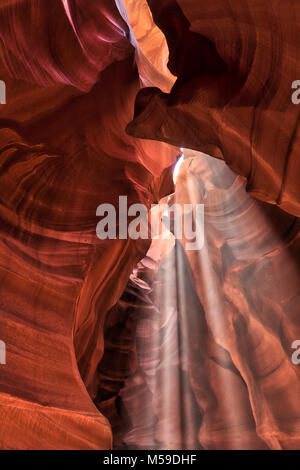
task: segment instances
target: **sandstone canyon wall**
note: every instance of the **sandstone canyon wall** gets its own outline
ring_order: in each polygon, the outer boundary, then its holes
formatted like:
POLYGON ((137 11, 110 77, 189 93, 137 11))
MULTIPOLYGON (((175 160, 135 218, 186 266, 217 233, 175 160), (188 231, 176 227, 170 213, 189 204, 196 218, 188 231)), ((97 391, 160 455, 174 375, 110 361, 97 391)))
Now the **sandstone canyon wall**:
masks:
POLYGON ((6 365, 0 365, 0 449, 56 449, 163 448, 299 448, 299 369, 290 360, 292 341, 300 338, 299 307, 299 108, 291 102, 291 83, 300 78, 300 63, 297 50, 300 44, 300 5, 298 0, 216 0, 212 3, 195 0, 13 0, 0 2, 0 79, 6 84, 6 104, 0 105, 0 338, 7 346, 6 365), (206 209, 206 249, 200 254, 186 251, 184 242, 150 246, 150 240, 98 240, 96 209, 102 203, 118 204, 119 195, 127 195, 129 204, 140 202, 149 207, 171 194, 181 202, 204 202, 206 209), (181 170, 174 195, 172 172, 181 147, 192 149, 185 152, 188 164, 181 170), (191 194, 186 188, 191 178, 198 189, 191 194), (168 401, 170 387, 177 391, 168 401))

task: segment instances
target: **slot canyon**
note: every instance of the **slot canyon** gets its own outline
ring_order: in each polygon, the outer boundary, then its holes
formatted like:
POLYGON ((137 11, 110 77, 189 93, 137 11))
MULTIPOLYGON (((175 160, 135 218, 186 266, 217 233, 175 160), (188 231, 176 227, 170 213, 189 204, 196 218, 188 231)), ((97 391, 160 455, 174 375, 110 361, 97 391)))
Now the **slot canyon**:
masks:
POLYGON ((300 266, 300 105, 293 103, 294 82, 300 79, 300 0, 0 0, 0 78, 6 98, 0 101, 0 343, 5 349, 0 367, 0 450, 107 450, 111 449, 300 450, 300 351, 300 266), (104 239, 97 236, 98 208, 102 203, 118 208, 120 196, 125 196, 129 206, 140 204, 159 219, 159 236, 134 238, 117 236, 104 239), (176 238, 176 219, 169 209, 175 204, 197 225, 194 207, 204 207, 203 244, 199 249, 189 249, 187 234, 176 238))

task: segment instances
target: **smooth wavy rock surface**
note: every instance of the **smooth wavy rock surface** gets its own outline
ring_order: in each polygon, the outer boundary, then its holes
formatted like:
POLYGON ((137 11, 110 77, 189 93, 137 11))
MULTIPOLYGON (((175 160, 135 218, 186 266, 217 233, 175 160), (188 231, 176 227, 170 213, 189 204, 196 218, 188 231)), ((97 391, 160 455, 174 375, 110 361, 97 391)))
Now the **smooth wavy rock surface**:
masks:
POLYGON ((6 364, 0 364, 0 449, 54 449, 165 448, 299 448, 299 370, 291 361, 291 343, 299 337, 299 221, 299 153, 298 107, 291 103, 291 83, 300 78, 298 52, 300 3, 296 0, 216 0, 210 3, 197 0, 7 0, 0 2, 0 80, 6 84, 6 104, 0 104, 0 340, 6 343, 6 364), (102 203, 118 205, 120 195, 128 196, 128 204, 142 203, 149 207, 170 195, 181 203, 200 202, 206 205, 206 249, 200 253, 185 251, 185 241, 151 245, 149 240, 98 240, 96 209, 102 203), (180 146, 194 150, 180 174, 174 195, 172 174, 180 146), (197 190, 189 191, 189 178, 197 190), (220 159, 239 175, 238 179, 220 159), (207 157, 198 150, 218 158, 207 157))
POLYGON ((292 103, 292 83, 300 78, 300 64, 298 54, 298 45, 300 41, 300 4, 297 0, 271 1, 253 0, 217 0, 210 3, 192 0, 148 0, 155 21, 164 33, 168 42, 170 53, 169 68, 178 79, 170 94, 166 94, 155 88, 142 90, 137 98, 135 119, 128 127, 128 132, 135 136, 168 142, 187 148, 202 151, 225 160, 232 170, 248 179, 247 190, 258 199, 277 205, 294 215, 300 216, 299 161, 300 142, 299 125, 299 106, 292 103))
POLYGON ((175 160, 178 150, 167 145, 138 140, 127 135, 124 129, 132 117, 135 97, 141 86, 134 58, 134 49, 127 37, 129 29, 113 2, 45 1, 23 1, 1 3, 1 78, 7 84, 7 104, 0 107, 0 150, 1 154, 0 187, 0 212, 1 224, 0 247, 1 295, 0 336, 7 346, 7 363, 0 368, 0 447, 4 449, 99 449, 112 447, 111 427, 91 401, 95 394, 95 371, 103 353, 103 326, 107 312, 118 300, 135 265, 147 249, 148 244, 119 239, 100 241, 96 235, 96 209, 102 203, 118 204, 119 195, 128 195, 128 203, 141 202, 148 206, 172 190, 172 178, 165 171, 175 160))

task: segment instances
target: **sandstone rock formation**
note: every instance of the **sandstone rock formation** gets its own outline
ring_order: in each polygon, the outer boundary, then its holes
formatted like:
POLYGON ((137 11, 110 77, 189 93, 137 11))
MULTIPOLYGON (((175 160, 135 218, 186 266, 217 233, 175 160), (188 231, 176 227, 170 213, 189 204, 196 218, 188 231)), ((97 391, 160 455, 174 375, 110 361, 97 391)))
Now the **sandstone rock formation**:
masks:
POLYGON ((225 160, 232 170, 248 179, 247 189, 251 195, 269 203, 276 204, 296 216, 300 215, 298 174, 299 176, 299 107, 292 103, 292 83, 300 77, 300 66, 297 49, 300 39, 299 21, 300 5, 296 0, 276 1, 247 0, 243 2, 236 0, 218 0, 210 4, 188 0, 148 0, 155 21, 165 34, 170 50, 169 68, 178 79, 170 94, 161 93, 157 88, 142 90, 137 97, 135 120, 128 126, 129 133, 135 136, 157 140, 204 152, 225 160))
POLYGON ((179 151, 164 144, 141 141, 128 136, 124 130, 133 115, 134 99, 141 85, 134 61, 134 50, 127 38, 128 27, 111 1, 91 2, 88 9, 85 2, 49 2, 45 0, 33 3, 29 1, 5 3, 0 9, 1 23, 7 26, 1 30, 1 78, 7 83, 7 105, 1 107, 1 206, 1 301, 0 334, 7 346, 7 364, 0 370, 1 412, 0 445, 3 449, 50 448, 110 448, 112 439, 109 425, 93 404, 95 372, 103 351, 103 326, 107 312, 119 298, 136 263, 145 252, 147 245, 129 240, 98 240, 95 230, 97 224, 96 209, 101 202, 117 204, 119 195, 128 195, 128 203, 143 202, 148 206, 172 189, 172 177, 162 171, 174 162, 179 151), (18 30, 18 43, 15 35, 18 30))
POLYGON ((35 0, 0 1, 0 78, 6 85, 6 105, 0 105, 0 302, 0 339, 7 346, 6 365, 0 365, 0 449, 103 449, 128 447, 151 448, 299 448, 299 368, 290 362, 292 340, 300 338, 299 306, 299 158, 298 107, 291 102, 291 83, 300 77, 297 49, 300 42, 298 0, 240 0, 201 2, 194 0, 35 0), (127 195, 129 204, 140 202, 149 208, 170 194, 181 203, 204 203, 206 210, 205 249, 199 253, 185 251, 185 242, 152 243, 148 240, 98 240, 96 209, 102 202, 118 206, 119 195, 127 195), (181 146, 189 149, 174 191, 172 173, 181 146), (194 191, 187 189, 192 179, 194 191))
POLYGON ((188 158, 184 161, 177 180, 175 196, 177 202, 188 203, 190 180, 196 178, 199 190, 191 194, 195 202, 205 202, 205 245, 201 251, 186 251, 183 243, 171 244, 168 251, 164 251, 158 264, 155 248, 156 241, 130 280, 124 294, 108 316, 104 358, 99 367, 99 393, 97 403, 110 419, 113 426, 116 447, 186 449, 298 449, 300 444, 298 409, 300 380, 299 369, 291 360, 293 340, 300 335, 300 324, 297 309, 299 302, 299 221, 279 209, 253 200, 245 191, 245 180, 233 174, 223 162, 195 152, 185 152, 188 158))

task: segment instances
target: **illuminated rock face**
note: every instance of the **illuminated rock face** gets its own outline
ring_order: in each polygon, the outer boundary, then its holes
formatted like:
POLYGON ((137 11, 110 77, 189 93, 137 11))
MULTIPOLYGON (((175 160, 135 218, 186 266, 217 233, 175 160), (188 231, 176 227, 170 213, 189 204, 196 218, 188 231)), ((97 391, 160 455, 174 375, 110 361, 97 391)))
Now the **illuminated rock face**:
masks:
MULTIPOLYGON (((110 418, 118 442, 119 431, 127 445, 154 446, 157 441, 173 447, 297 447, 300 426, 296 423, 297 371, 286 358, 291 339, 300 334, 297 321, 298 269, 285 261, 288 249, 292 258, 298 255, 297 225, 292 218, 277 213, 269 215, 275 225, 280 223, 279 243, 268 224, 259 224, 244 200, 248 218, 243 218, 243 232, 253 251, 234 240, 227 244, 222 209, 214 202, 216 193, 210 195, 209 239, 214 273, 210 278, 224 306, 225 330, 209 332, 211 309, 204 296, 206 278, 192 253, 187 257, 180 247, 163 250, 164 255, 147 256, 162 260, 162 266, 147 265, 147 283, 128 278, 137 264, 145 255, 150 243, 129 240, 98 240, 96 236, 96 210, 101 203, 118 204, 118 195, 128 195, 129 203, 141 202, 148 205, 173 192, 171 168, 179 152, 177 145, 209 152, 224 159, 238 174, 248 177, 248 189, 254 196, 279 205, 292 214, 299 214, 297 107, 290 103, 291 82, 299 77, 295 41, 298 38, 294 18, 300 13, 297 1, 286 1, 287 7, 277 15, 278 2, 261 7, 261 0, 235 3, 230 11, 227 2, 218 0, 211 7, 194 0, 149 1, 157 25, 154 24, 144 0, 13 0, 0 5, 0 80, 5 82, 6 105, 0 105, 0 340, 6 342, 6 364, 0 364, 0 449, 104 449, 112 446, 111 426, 98 409, 110 418), (161 309, 167 350, 171 350, 172 362, 148 363, 148 352, 157 349, 150 341, 147 329, 158 324, 158 308, 154 299, 149 298, 149 285, 154 282, 163 297, 165 288, 175 297, 176 271, 172 264, 173 251, 180 250, 193 314, 187 324, 194 336, 184 356, 191 367, 190 381, 184 393, 174 395, 166 413, 164 388, 157 389, 157 400, 147 415, 164 417, 153 435, 152 421, 142 435, 136 432, 143 416, 138 394, 153 394, 153 375, 157 373, 163 384, 170 386, 175 376, 177 386, 183 377, 187 381, 186 368, 182 372, 174 332, 177 326, 166 305, 161 309), (219 420, 225 419, 235 405, 224 400, 223 385, 215 379, 221 367, 222 374, 230 375, 231 397, 239 397, 240 414, 234 431, 218 432, 219 420), (121 392, 123 402, 137 420, 128 436, 113 404, 121 392), (178 413, 170 413, 183 399, 190 414, 197 416, 187 439, 178 413), (148 311, 142 324, 137 322, 141 306, 148 311), (172 271, 172 284, 158 273, 172 271), (118 349, 131 351, 128 364, 118 349), (264 247, 266 232, 271 243, 270 253, 264 247), (264 349, 277 343, 273 357, 264 349), (166 69, 168 41, 171 73, 166 69), (279 393, 283 380, 289 379, 285 392, 279 393), (252 232, 246 230, 249 220, 255 219, 252 232), (254 342, 266 335, 267 344, 254 342), (175 75, 179 77, 169 96, 175 75), (276 283, 268 281, 276 273, 276 283), (143 384, 146 371, 151 375, 143 384), (243 429, 238 439, 236 429, 243 429)), ((200 165, 194 173, 207 182, 211 177, 209 167, 200 165)), ((230 221, 238 232, 242 228, 233 214, 230 221)), ((228 207, 234 207, 235 187, 228 207)))

